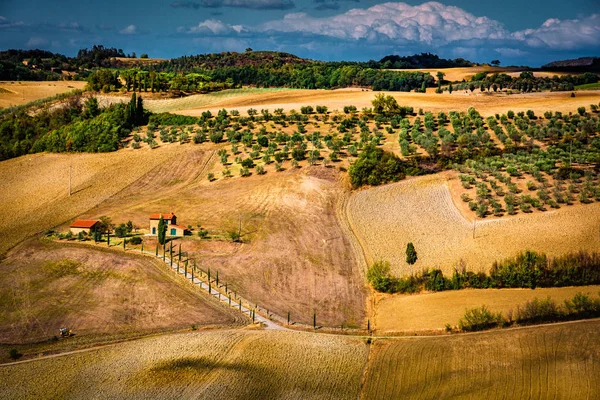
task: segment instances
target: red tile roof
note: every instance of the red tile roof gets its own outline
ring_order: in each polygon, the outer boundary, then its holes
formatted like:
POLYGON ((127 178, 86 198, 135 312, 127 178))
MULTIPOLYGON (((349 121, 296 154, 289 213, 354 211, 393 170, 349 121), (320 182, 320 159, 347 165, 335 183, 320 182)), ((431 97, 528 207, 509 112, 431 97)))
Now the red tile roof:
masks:
POLYGON ((100 222, 99 220, 77 220, 71 224, 69 228, 91 228, 96 224, 100 222))
POLYGON ((169 228, 172 228, 173 227, 181 229, 185 231, 186 230, 188 230, 188 228, 184 226, 178 225, 169 225, 169 228))
POLYGON ((150 219, 153 220, 159 220, 161 217, 166 220, 171 220, 175 215, 174 213, 170 213, 166 214, 156 213, 158 214, 151 214, 150 219))

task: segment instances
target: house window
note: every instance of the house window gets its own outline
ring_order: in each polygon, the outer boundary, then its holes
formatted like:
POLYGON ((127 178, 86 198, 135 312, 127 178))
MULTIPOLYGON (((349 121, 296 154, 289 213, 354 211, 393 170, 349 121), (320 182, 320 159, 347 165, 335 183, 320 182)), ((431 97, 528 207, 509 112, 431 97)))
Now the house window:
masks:
POLYGON ((176 234, 176 229, 174 228, 172 228, 170 232, 171 232, 171 236, 175 236, 176 234))
POLYGON ((155 235, 156 235, 156 227, 153 227, 152 230, 152 234, 155 235))

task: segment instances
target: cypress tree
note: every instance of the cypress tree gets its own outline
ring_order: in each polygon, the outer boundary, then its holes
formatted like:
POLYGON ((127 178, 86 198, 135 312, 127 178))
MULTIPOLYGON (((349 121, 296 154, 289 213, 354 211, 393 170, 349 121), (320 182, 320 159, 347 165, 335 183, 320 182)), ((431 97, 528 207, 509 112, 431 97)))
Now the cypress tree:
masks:
POLYGON ((158 225, 158 240, 161 245, 164 245, 166 240, 166 224, 161 214, 158 225))
POLYGON ((412 242, 407 243, 406 254, 406 262, 410 265, 411 265, 415 264, 418 258, 417 253, 412 242))
POLYGON ((136 125, 140 126, 144 124, 144 111, 143 100, 141 96, 137 98, 136 113, 135 119, 136 121, 136 125))

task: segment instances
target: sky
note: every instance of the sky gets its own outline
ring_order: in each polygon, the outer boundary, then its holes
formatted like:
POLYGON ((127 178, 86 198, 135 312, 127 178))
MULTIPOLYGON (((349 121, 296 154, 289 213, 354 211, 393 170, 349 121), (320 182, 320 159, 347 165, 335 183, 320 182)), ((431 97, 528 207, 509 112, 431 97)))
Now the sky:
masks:
POLYGON ((288 52, 304 57, 329 61, 350 60, 357 61, 378 60, 389 54, 408 55, 423 52, 431 52, 445 58, 463 58, 482 63, 497 59, 504 65, 525 65, 536 67, 555 60, 600 55, 600 0, 478 0, 449 0, 442 2, 355 0, 54 0, 0 0, 0 50, 38 48, 73 56, 81 49, 96 44, 124 49, 125 53, 147 54, 151 57, 170 58, 186 55, 228 51, 243 51, 247 48, 288 52))

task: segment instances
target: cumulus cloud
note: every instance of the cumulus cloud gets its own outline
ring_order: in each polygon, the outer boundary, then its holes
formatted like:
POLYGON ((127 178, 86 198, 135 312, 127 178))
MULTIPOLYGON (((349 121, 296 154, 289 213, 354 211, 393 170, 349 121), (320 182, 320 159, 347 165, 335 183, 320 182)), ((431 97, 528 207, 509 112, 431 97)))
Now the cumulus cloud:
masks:
POLYGON ((261 27, 264 31, 295 32, 301 32, 334 37, 339 39, 356 40, 362 39, 370 41, 389 40, 396 42, 420 42, 438 45, 460 40, 479 39, 495 39, 506 38, 509 34, 500 22, 484 17, 477 17, 457 7, 444 5, 437 2, 429 2, 416 6, 412 6, 405 3, 384 3, 365 9, 352 9, 346 12, 335 16, 323 18, 312 17, 304 13, 295 13, 286 15, 282 20, 268 22, 261 27))
POLYGON ((518 40, 525 41, 529 46, 536 47, 546 47, 562 49, 573 49, 588 46, 600 46, 600 14, 593 14, 585 18, 568 20, 562 20, 554 18, 548 19, 538 29, 530 29, 516 32, 512 35, 518 40))
POLYGON ((133 35, 137 33, 137 28, 135 25, 131 24, 119 31, 120 34, 131 35, 133 35))
POLYGON ((259 9, 265 9, 286 10, 295 8, 295 3, 291 0, 200 0, 199 2, 189 1, 179 1, 171 3, 171 7, 176 8, 186 8, 190 9, 230 7, 236 8, 259 9))
POLYGON ((178 31, 193 34, 204 34, 220 36, 235 34, 242 32, 245 29, 240 25, 232 25, 226 24, 219 20, 214 19, 210 19, 202 22, 197 25, 187 30, 180 28, 178 31))

